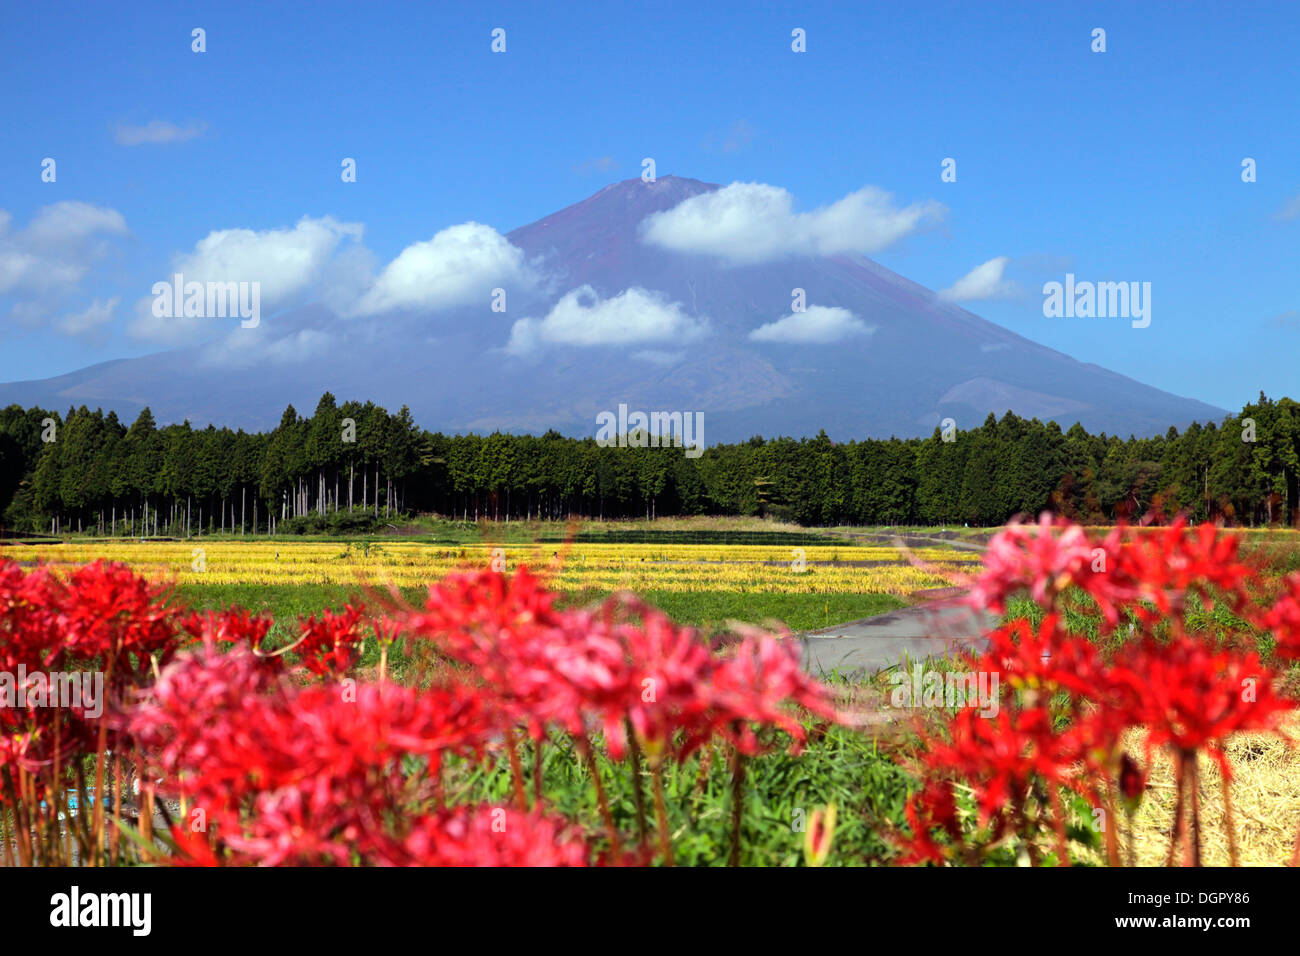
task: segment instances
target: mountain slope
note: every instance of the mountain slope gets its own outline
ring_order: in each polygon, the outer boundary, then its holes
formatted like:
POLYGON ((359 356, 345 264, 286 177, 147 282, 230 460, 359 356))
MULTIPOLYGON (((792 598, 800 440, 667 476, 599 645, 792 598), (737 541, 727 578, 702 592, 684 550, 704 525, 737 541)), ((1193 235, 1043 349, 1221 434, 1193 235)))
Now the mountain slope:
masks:
POLYGON ((326 388, 341 398, 371 399, 392 408, 409 405, 417 421, 429 429, 541 431, 553 427, 572 435, 594 434, 596 413, 625 403, 632 409, 703 412, 706 442, 739 440, 755 434, 809 435, 823 428, 834 438, 928 434, 946 416, 963 428, 979 425, 990 411, 1056 420, 1066 429, 1077 420, 1091 431, 1143 435, 1223 417, 1223 410, 1164 392, 1041 346, 936 297, 934 293, 860 256, 796 257, 756 266, 728 266, 706 256, 665 251, 640 240, 643 219, 717 186, 677 177, 622 182, 506 236, 548 280, 542 292, 512 293, 508 314, 475 307, 372 321, 342 320, 317 305, 262 320, 278 334, 300 329, 327 329, 332 346, 298 361, 264 358, 256 350, 217 362, 202 347, 105 363, 53 378, 0 385, 0 404, 101 405, 128 419, 147 403, 159 419, 270 428, 290 401, 307 412, 326 388), (605 300, 632 288, 649 289, 706 326, 702 338, 637 345, 555 347, 521 359, 503 350, 519 317, 540 318, 563 294, 586 284, 605 300), (793 288, 806 289, 809 305, 847 309, 875 330, 837 343, 795 345, 752 341, 748 333, 789 313, 793 288))

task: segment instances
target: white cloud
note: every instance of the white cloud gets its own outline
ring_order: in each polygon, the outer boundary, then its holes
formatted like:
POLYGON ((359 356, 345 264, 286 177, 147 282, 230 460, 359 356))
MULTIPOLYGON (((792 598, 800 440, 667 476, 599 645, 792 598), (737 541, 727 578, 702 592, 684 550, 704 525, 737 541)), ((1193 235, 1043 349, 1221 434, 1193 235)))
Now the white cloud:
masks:
POLYGON ((97 262, 112 252, 114 239, 128 233, 124 217, 114 209, 77 201, 62 201, 39 208, 25 229, 11 230, 12 214, 0 209, 0 294, 13 301, 8 316, 19 325, 37 327, 53 321, 55 329, 76 336, 107 321, 118 300, 106 304, 98 299, 83 312, 54 319, 67 301, 79 294, 80 286, 97 262))
POLYGON ((276 339, 264 324, 252 329, 235 328, 220 340, 209 344, 200 355, 200 362, 208 367, 229 368, 245 368, 263 364, 284 365, 315 360, 342 346, 338 338, 328 331, 309 328, 298 329, 276 339))
POLYGON ((753 330, 748 336, 752 341, 791 344, 828 344, 838 342, 850 337, 872 333, 876 329, 867 325, 850 311, 840 307, 830 307, 811 305, 804 311, 791 314, 753 330))
POLYGON ((57 248, 89 239, 99 234, 124 235, 128 232, 125 221, 119 212, 110 208, 77 201, 62 201, 41 208, 33 218, 26 232, 27 237, 37 245, 46 248, 57 248))
POLYGON ((263 305, 273 309, 299 294, 322 277, 337 248, 346 239, 361 241, 365 227, 356 223, 341 223, 327 216, 319 219, 304 217, 292 228, 263 230, 233 229, 214 231, 197 243, 192 253, 178 257, 173 263, 173 271, 182 273, 187 281, 256 281, 261 284, 263 305))
POLYGON ((641 223, 643 241, 679 252, 714 255, 734 264, 752 264, 794 255, 831 255, 845 253, 870 254, 943 219, 945 206, 932 200, 897 208, 891 195, 874 187, 865 187, 831 204, 808 213, 793 212, 793 196, 782 188, 758 183, 734 183, 726 187, 689 198, 670 210, 652 214, 641 223))
POLYGON ((406 247, 383 271, 355 307, 354 314, 367 315, 406 309, 439 309, 475 303, 489 306, 493 287, 531 288, 537 282, 525 260, 525 254, 488 225, 469 222, 442 230, 432 238, 406 247))
POLYGON ((705 321, 688 315, 680 303, 670 302, 660 293, 636 287, 630 288, 609 299, 601 300, 592 287, 586 285, 565 294, 543 319, 525 318, 514 323, 506 351, 516 355, 527 355, 546 345, 584 346, 621 345, 657 342, 686 342, 699 338, 707 330, 705 321))
POLYGON ((1017 283, 1004 279, 1004 271, 1010 259, 1004 255, 987 261, 976 267, 948 288, 937 293, 939 298, 951 302, 1011 299, 1018 297, 1022 292, 1017 283))
POLYGON ((80 335, 99 328, 111 320, 116 309, 120 302, 120 298, 115 297, 107 300, 96 299, 85 309, 80 312, 66 315, 56 321, 55 325, 58 330, 70 335, 80 335))
POLYGON ((108 251, 109 245, 105 237, 126 235, 126 220, 115 210, 77 201, 62 201, 39 209, 26 228, 15 232, 10 231, 11 214, 0 211, 0 293, 41 293, 62 290, 81 281, 95 262, 108 251))
POLYGON ((205 123, 197 123, 182 127, 166 121, 155 120, 143 125, 120 124, 116 129, 115 140, 119 145, 130 146, 149 144, 167 144, 187 141, 201 135, 207 127, 205 123))
MULTIPOLYGON (((259 282, 262 313, 278 311, 312 294, 323 284, 327 285, 340 245, 346 240, 360 242, 364 229, 359 223, 341 223, 328 216, 318 219, 303 217, 293 228, 264 230, 234 229, 213 231, 197 243, 192 252, 174 257, 170 271, 156 280, 170 283, 174 274, 180 273, 186 282, 259 282)), ((138 338, 173 343, 189 341, 212 330, 212 323, 221 319, 160 317, 152 315, 153 295, 137 300, 130 333, 138 338)))

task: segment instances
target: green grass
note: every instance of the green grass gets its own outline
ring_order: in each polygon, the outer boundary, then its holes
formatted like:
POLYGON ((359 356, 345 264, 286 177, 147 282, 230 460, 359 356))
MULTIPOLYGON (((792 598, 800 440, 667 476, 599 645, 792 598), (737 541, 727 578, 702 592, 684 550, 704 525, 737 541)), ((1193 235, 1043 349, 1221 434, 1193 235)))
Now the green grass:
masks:
MULTIPOLYGON (((903 822, 903 804, 916 783, 868 736, 843 727, 832 727, 798 756, 792 756, 781 746, 789 740, 778 735, 774 751, 747 761, 741 837, 741 866, 785 866, 802 864, 805 826, 813 810, 834 803, 838 815, 833 847, 827 866, 887 865, 895 854, 887 840, 888 833, 903 822)), ((680 765, 670 761, 665 768, 665 801, 677 865, 726 866, 731 846, 731 804, 730 765, 717 755, 702 767, 699 755, 680 765)), ((597 848, 608 850, 593 788, 569 740, 556 735, 543 750, 544 792, 548 809, 580 822, 597 848)), ((512 796, 507 761, 488 763, 455 760, 448 773, 448 789, 456 802, 479 802, 494 806, 506 806, 512 796)), ((628 761, 616 765, 602 756, 597 762, 615 821, 625 840, 637 833, 633 780, 628 761)), ((532 768, 530 744, 521 755, 524 767, 532 768)), ((651 800, 648 775, 642 782, 647 805, 651 800)), ((650 833, 653 842, 654 822, 650 812, 650 833)))
MULTIPOLYGON (((729 619, 754 624, 780 620, 795 631, 814 629, 884 613, 905 605, 903 601, 891 595, 874 593, 821 595, 806 594, 738 593, 731 591, 712 590, 694 592, 648 591, 642 596, 681 623, 702 628, 721 628, 729 619)), ((342 585, 185 585, 178 590, 179 598, 195 610, 219 610, 234 605, 268 613, 280 620, 292 622, 295 617, 317 613, 325 607, 340 608, 347 602, 366 598, 355 589, 342 585)), ((425 588, 406 588, 401 593, 406 600, 419 606, 427 592, 425 588)), ((570 597, 581 604, 604 596, 593 591, 570 597)))
POLYGON ((884 613, 904 606, 905 602, 891 595, 876 593, 854 594, 758 594, 711 590, 696 592, 647 591, 643 597, 681 623, 706 628, 721 626, 728 619, 753 624, 763 624, 774 620, 783 622, 793 631, 811 630, 884 613))

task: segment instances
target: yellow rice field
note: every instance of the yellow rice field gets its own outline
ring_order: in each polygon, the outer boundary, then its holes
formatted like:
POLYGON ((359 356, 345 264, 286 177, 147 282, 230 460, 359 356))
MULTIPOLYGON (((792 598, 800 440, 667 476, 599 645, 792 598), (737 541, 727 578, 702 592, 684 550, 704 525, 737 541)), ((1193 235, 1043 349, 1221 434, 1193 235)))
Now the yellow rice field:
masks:
POLYGON ((800 548, 760 545, 642 544, 516 545, 467 544, 447 545, 407 541, 362 546, 348 543, 231 541, 201 542, 80 541, 34 548, 0 548, 0 556, 65 568, 99 559, 122 562, 151 577, 183 584, 243 584, 264 585, 329 584, 413 587, 427 584, 454 570, 495 564, 508 570, 522 564, 557 575, 554 583, 565 591, 629 589, 639 591, 761 590, 779 593, 885 593, 903 596, 918 590, 951 586, 961 573, 972 571, 979 555, 940 548, 914 550, 904 554, 891 547, 844 544, 800 548))

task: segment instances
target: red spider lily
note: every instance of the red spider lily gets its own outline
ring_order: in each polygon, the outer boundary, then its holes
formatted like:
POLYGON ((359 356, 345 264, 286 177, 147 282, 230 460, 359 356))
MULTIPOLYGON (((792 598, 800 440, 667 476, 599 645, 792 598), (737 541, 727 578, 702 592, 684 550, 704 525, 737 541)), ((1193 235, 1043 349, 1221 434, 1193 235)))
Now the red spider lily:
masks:
POLYGON ((237 801, 243 780, 260 775, 260 767, 251 767, 234 758, 236 754, 257 752, 259 728, 250 727, 262 710, 269 692, 276 687, 278 678, 251 653, 239 648, 223 651, 211 643, 184 654, 163 671, 155 687, 144 701, 119 718, 134 740, 149 750, 153 773, 189 790, 201 786, 217 790, 228 787, 231 797, 237 801), (202 780, 188 780, 185 775, 201 772, 202 780))
POLYGON ((1095 645, 1085 639, 1062 633, 1058 615, 1048 614, 1036 632, 1026 620, 1013 621, 989 634, 989 648, 983 656, 971 658, 974 670, 999 674, 999 683, 1022 694, 1018 706, 1027 709, 1043 707, 1047 719, 1038 724, 1043 732, 1036 745, 1040 752, 1054 754, 1062 767, 1077 761, 1073 787, 1085 793, 1095 793, 1095 777, 1107 766, 1127 723, 1129 687, 1115 685, 1110 679, 1110 670, 1095 645), (1052 725, 1063 722, 1065 726, 1053 735, 1052 725))
POLYGON ((461 807, 438 814, 417 819, 400 845, 390 848, 382 862, 397 865, 476 867, 520 866, 537 867, 579 867, 588 865, 590 850, 572 824, 563 818, 499 807, 461 807))
MULTIPOLYGON (((1257 655, 1218 649, 1184 631, 1191 596, 1208 605, 1222 599, 1233 612, 1274 633, 1280 656, 1293 656, 1300 636, 1300 574, 1287 581, 1285 595, 1266 611, 1254 606, 1257 574, 1238 557, 1239 541, 1208 524, 1190 530, 1182 519, 1160 530, 1117 528, 1100 541, 1090 541, 1081 529, 1044 517, 1034 531, 1015 525, 993 538, 983 574, 976 579, 971 599, 999 611, 1011 594, 1026 590, 1048 613, 1039 628, 1016 620, 990 633, 987 653, 971 659, 974 667, 997 671, 1017 696, 992 720, 982 720, 972 711, 961 711, 949 723, 946 735, 927 738, 922 770, 929 776, 954 775, 974 791, 981 825, 1008 804, 1024 837, 1031 840, 1041 824, 1026 803, 1026 795, 1046 785, 1061 858, 1066 859, 1066 830, 1055 787, 1064 786, 1109 806, 1111 788, 1100 784, 1114 776, 1126 808, 1135 808, 1145 788, 1145 773, 1120 747, 1121 735, 1131 727, 1146 727, 1148 760, 1155 747, 1170 745, 1179 756, 1179 826, 1186 787, 1196 788, 1195 754, 1203 749, 1217 761, 1227 782, 1232 774, 1222 747, 1230 733, 1276 730, 1281 717, 1295 706, 1277 695, 1275 674, 1262 666, 1257 655), (1062 595, 1075 586, 1095 599, 1103 631, 1114 626, 1125 612, 1135 618, 1145 632, 1108 662, 1093 644, 1064 630, 1062 595), (1169 629, 1174 637, 1165 644, 1152 635, 1169 629)), ((923 793, 910 802, 907 815, 913 834, 905 843, 909 862, 943 862, 950 853, 929 834, 946 820, 938 796, 923 793)), ((1107 833, 1107 857, 1118 863, 1116 841, 1107 833)), ((1192 829, 1198 835, 1196 802, 1191 801, 1192 829)))
POLYGON ((984 825, 1009 803, 1023 800, 1033 781, 1042 780, 1049 784, 1070 787, 1085 793, 1091 791, 1091 782, 1085 771, 1087 754, 1082 751, 1077 736, 1055 733, 1050 712, 1044 705, 1024 708, 1002 707, 994 717, 982 717, 973 709, 962 709, 950 720, 946 737, 930 736, 925 741, 926 750, 923 761, 926 773, 953 774, 968 783, 975 791, 980 825, 984 825))
POLYGON ((214 851, 205 830, 192 830, 184 824, 174 824, 170 830, 170 835, 175 851, 167 861, 169 865, 184 866, 212 867, 221 865, 221 860, 214 851))
POLYGON ((1125 608, 1148 623, 1183 610, 1187 596, 1194 593, 1209 601, 1215 588, 1238 613, 1246 608, 1254 572, 1238 558, 1239 540, 1222 534, 1209 522, 1189 531, 1183 517, 1161 530, 1115 528, 1103 539, 1092 541, 1080 527, 1055 520, 1045 512, 1036 528, 1014 524, 991 539, 981 574, 974 581, 969 598, 975 605, 999 612, 1005 610, 1007 597, 1024 590, 1044 609, 1058 610, 1061 596, 1073 585, 1095 599, 1107 628, 1114 627, 1125 608), (1146 600, 1155 605, 1155 615, 1141 604, 1146 600))
POLYGON ((961 844, 962 832, 958 819, 952 782, 933 778, 927 782, 921 791, 912 795, 905 805, 904 814, 911 832, 906 836, 895 834, 893 840, 903 853, 898 861, 900 865, 916 865, 926 863, 941 865, 947 862, 952 851, 951 847, 940 843, 934 838, 933 831, 944 832, 954 844, 961 844))
POLYGON ((184 620, 184 630, 196 640, 205 644, 217 643, 242 645, 256 652, 275 621, 267 615, 254 615, 242 608, 231 608, 220 612, 193 613, 184 620))
POLYGON ((1295 703, 1276 694, 1276 675, 1262 664, 1254 651, 1243 655, 1213 649, 1204 642, 1182 633, 1165 646, 1148 639, 1124 649, 1108 678, 1113 686, 1127 689, 1128 710, 1121 716, 1128 725, 1147 727, 1147 753, 1168 742, 1183 754, 1203 749, 1217 761, 1225 779, 1231 779, 1231 768, 1221 747, 1229 734, 1245 731, 1276 731, 1282 715, 1294 709, 1295 703))
POLYGON ((800 720, 799 707, 830 722, 840 720, 825 686, 803 672, 797 647, 769 636, 751 636, 745 638, 731 657, 722 661, 715 669, 708 687, 711 706, 716 710, 715 723, 722 734, 744 755, 754 755, 762 750, 754 731, 754 725, 779 728, 792 737, 792 750, 797 752, 806 741, 806 732, 800 720))
POLYGON ((0 564, 0 665, 7 671, 15 670, 18 663, 43 664, 46 655, 56 648, 61 649, 62 642, 58 630, 57 603, 51 600, 52 575, 43 567, 27 573, 16 563, 3 560, 0 564))
MULTIPOLYGON (((179 622, 178 610, 163 605, 170 592, 137 575, 126 565, 97 561, 74 571, 67 581, 60 623, 65 634, 64 649, 82 658, 113 658, 119 677, 124 679, 133 669, 148 674, 150 669, 142 662, 155 653, 158 665, 165 664, 176 649, 175 639, 179 622)), ((52 652, 46 663, 52 662, 55 656, 52 652)))
POLYGON ((300 637, 294 648, 306 669, 317 676, 345 674, 359 659, 364 638, 361 626, 365 608, 346 605, 342 614, 325 609, 319 618, 312 616, 300 621, 300 637))
POLYGON ((1278 656, 1287 659, 1300 659, 1300 573, 1292 573, 1283 580, 1284 592, 1271 606, 1262 612, 1256 612, 1253 617, 1257 626, 1272 633, 1276 641, 1275 652, 1278 656))
POLYGON ((115 680, 122 684, 134 675, 150 673, 146 660, 155 653, 161 665, 173 654, 180 617, 178 610, 165 605, 170 592, 136 575, 127 566, 99 561, 79 568, 64 582, 42 567, 27 574, 16 563, 0 562, 0 663, 7 667, 22 662, 33 669, 55 667, 62 669, 115 659, 115 680))
POLYGON ((444 655, 461 664, 494 697, 497 708, 513 722, 527 722, 534 736, 540 736, 545 723, 557 721, 574 731, 581 726, 580 705, 575 696, 575 683, 585 683, 621 697, 618 647, 601 641, 584 619, 553 610, 556 597, 523 567, 511 577, 488 570, 452 575, 432 588, 424 611, 394 622, 409 634, 430 640, 444 655))
POLYGON ((164 672, 152 696, 127 717, 131 734, 152 756, 153 770, 167 780, 163 788, 200 809, 235 862, 254 862, 262 865, 348 863, 359 853, 364 859, 386 846, 393 820, 409 815, 409 808, 430 797, 408 778, 404 758, 426 760, 430 777, 436 777, 443 754, 477 752, 491 728, 477 696, 457 686, 420 691, 389 685, 291 687, 266 669, 248 651, 205 648, 184 656, 164 672))
POLYGON ((1045 607, 1054 607, 1059 594, 1085 578, 1085 569, 1091 574, 1094 546, 1080 527, 1064 523, 1056 524, 1051 514, 1045 512, 1036 527, 1013 523, 991 539, 984 557, 984 571, 975 579, 968 598, 976 606, 1000 613, 1005 610, 1007 597, 1027 589, 1036 602, 1045 607))
MULTIPOLYGON (((99 562, 76 569, 65 582, 43 567, 27 573, 15 563, 0 562, 0 670, 12 677, 27 671, 29 689, 43 672, 102 674, 105 699, 96 703, 110 709, 132 688, 150 680, 156 662, 165 663, 175 651, 180 624, 179 610, 166 606, 167 590, 151 584, 122 565, 99 562)), ((100 724, 86 714, 90 707, 38 705, 29 695, 27 708, 0 706, 0 766, 11 761, 34 773, 58 763, 63 768, 99 739, 100 724)), ((106 747, 117 747, 116 738, 105 737, 106 747)))
MULTIPOLYGON (((1167 528, 1131 534, 1124 548, 1119 551, 1116 569, 1121 577, 1139 583, 1140 597, 1153 603, 1159 616, 1166 617, 1184 611, 1187 594, 1196 593, 1209 603, 1213 598, 1212 587, 1225 597, 1233 611, 1241 612, 1249 599, 1248 587, 1256 576, 1250 567, 1238 560, 1239 540, 1235 535, 1222 535, 1213 524, 1205 523, 1190 531, 1181 517, 1167 528)), ((1151 620, 1156 618, 1143 608, 1133 608, 1139 616, 1151 620)))
POLYGON ((753 723, 784 729, 799 743, 805 734, 792 709, 802 706, 826 718, 835 716, 821 685, 804 675, 792 646, 757 636, 742 643, 730 659, 719 660, 692 629, 680 626, 633 595, 616 595, 596 611, 556 611, 553 596, 522 567, 511 577, 490 570, 451 576, 432 589, 424 612, 408 616, 401 624, 408 632, 425 637, 472 673, 512 722, 525 722, 535 737, 552 721, 577 737, 601 730, 611 757, 617 760, 627 755, 627 727, 653 765, 670 755, 682 760, 715 734, 724 735, 746 754, 759 751, 753 723))
POLYGON ((981 657, 972 657, 972 668, 978 672, 997 672, 1005 686, 1018 690, 1052 693, 1058 690, 1066 690, 1073 694, 1086 695, 1095 691, 1101 683, 1105 667, 1095 646, 1087 640, 1070 636, 1061 630, 1059 614, 1047 614, 1036 631, 1029 622, 1020 618, 987 634, 988 647, 981 657))
POLYGON ((619 649, 624 677, 622 694, 602 714, 607 745, 613 759, 622 759, 627 743, 624 730, 624 718, 653 766, 671 753, 682 759, 708 740, 719 719, 714 707, 713 680, 717 677, 718 661, 692 629, 678 626, 665 615, 630 594, 619 595, 606 604, 601 619, 619 649), (686 735, 681 747, 674 750, 679 731, 686 735))

